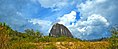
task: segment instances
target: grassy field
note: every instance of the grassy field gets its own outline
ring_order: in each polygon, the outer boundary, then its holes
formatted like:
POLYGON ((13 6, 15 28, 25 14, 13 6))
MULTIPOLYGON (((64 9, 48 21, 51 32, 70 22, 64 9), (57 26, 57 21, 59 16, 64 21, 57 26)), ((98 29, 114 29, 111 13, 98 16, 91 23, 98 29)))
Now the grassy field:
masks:
POLYGON ((39 49, 108 49, 109 47, 109 43, 104 41, 100 42, 81 42, 77 41, 79 42, 46 42, 32 43, 26 43, 29 44, 34 45, 39 49))

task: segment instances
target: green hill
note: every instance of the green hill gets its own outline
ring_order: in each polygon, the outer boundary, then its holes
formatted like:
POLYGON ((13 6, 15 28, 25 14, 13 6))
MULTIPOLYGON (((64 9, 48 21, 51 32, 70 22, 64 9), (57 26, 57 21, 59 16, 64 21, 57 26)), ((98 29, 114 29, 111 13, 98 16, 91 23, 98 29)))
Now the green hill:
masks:
POLYGON ((117 34, 118 36, 118 31, 114 29, 111 29, 112 35, 112 37, 110 38, 108 38, 97 41, 92 42, 88 41, 83 41, 79 39, 71 38, 63 36, 62 37, 54 38, 56 37, 43 36, 39 31, 35 31, 32 29, 28 29, 24 31, 26 32, 21 32, 15 31, 9 27, 9 26, 4 23, 0 23, 0 49, 117 49, 118 47, 118 39, 117 34))

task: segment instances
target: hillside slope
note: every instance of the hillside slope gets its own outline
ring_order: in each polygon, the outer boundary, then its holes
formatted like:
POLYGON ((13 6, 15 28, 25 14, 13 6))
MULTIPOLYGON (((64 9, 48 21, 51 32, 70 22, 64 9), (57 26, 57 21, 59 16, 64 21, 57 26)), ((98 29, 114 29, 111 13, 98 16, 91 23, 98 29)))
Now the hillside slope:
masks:
POLYGON ((33 31, 33 29, 28 29, 24 31, 26 32, 18 32, 13 30, 8 26, 4 24, 6 23, 2 23, 2 25, 0 22, 0 49, 117 49, 118 47, 118 37, 116 36, 118 32, 118 31, 114 30, 113 31, 113 36, 110 38, 105 39, 98 41, 91 42, 89 41, 84 41, 77 39, 73 38, 65 37, 64 36, 56 38, 54 37, 46 36, 42 36, 42 35, 41 33, 37 31, 33 31))

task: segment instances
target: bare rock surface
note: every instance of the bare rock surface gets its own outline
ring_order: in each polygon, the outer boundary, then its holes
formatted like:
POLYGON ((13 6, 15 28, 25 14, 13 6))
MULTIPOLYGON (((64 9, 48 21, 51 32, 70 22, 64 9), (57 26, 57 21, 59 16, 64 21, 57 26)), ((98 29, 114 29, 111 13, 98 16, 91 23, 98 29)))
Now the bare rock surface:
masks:
POLYGON ((53 25, 50 31, 49 36, 56 37, 64 36, 69 37, 73 37, 71 33, 68 29, 67 27, 62 24, 59 24, 57 23, 53 25))

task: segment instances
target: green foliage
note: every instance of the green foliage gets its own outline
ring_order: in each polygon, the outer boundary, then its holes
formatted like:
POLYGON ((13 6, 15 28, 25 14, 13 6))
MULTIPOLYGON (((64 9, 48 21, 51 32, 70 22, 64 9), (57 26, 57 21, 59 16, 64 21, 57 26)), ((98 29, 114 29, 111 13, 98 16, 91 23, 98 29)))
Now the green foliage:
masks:
POLYGON ((112 35, 112 37, 118 37, 118 25, 116 25, 112 27, 110 31, 111 31, 112 35))
POLYGON ((8 25, 5 24, 7 23, 0 23, 0 48, 5 49, 38 49, 37 44, 34 43, 39 43, 39 45, 40 45, 45 49, 57 49, 58 46, 56 46, 58 45, 62 46, 63 48, 63 46, 67 47, 72 46, 72 48, 73 49, 73 47, 77 47, 78 49, 78 46, 83 48, 83 47, 86 48, 90 47, 92 48, 94 47, 95 49, 98 45, 99 48, 103 47, 101 48, 105 48, 109 45, 107 44, 111 45, 108 47, 111 49, 117 49, 118 47, 118 28, 116 27, 115 27, 111 29, 112 35, 112 37, 110 38, 105 39, 104 41, 106 42, 103 42, 103 40, 99 40, 105 44, 103 44, 98 42, 94 43, 95 42, 82 41, 78 39, 72 38, 67 37, 63 36, 56 38, 55 37, 43 36, 39 31, 35 31, 32 29, 26 29, 25 32, 20 32, 12 30, 8 25), (45 45, 47 46, 43 46, 46 44, 43 45, 43 43, 50 43, 45 45), (58 44, 56 45, 55 44, 56 43, 58 44), (32 43, 34 44, 29 44, 32 43), (102 45, 104 46, 99 46, 102 45), (58 43, 56 42, 60 42, 58 43), (110 43, 107 43, 108 42, 110 43), (92 45, 94 46, 91 46, 92 45))
POLYGON ((27 29, 26 28, 25 33, 29 36, 41 37, 43 35, 38 31, 35 32, 33 29, 27 29))
POLYGON ((118 47, 118 26, 113 26, 110 31, 111 31, 112 35, 112 37, 107 40, 110 42, 110 48, 113 49, 117 49, 118 47))
MULTIPOLYGON (((11 29, 8 25, 6 25, 6 23, 0 23, 0 48, 2 48, 2 49, 8 49, 8 48, 11 48, 12 49, 12 47, 15 47, 13 49, 17 49, 18 48, 18 49, 21 49, 21 48, 27 49, 28 48, 29 49, 30 47, 32 47, 32 45, 29 45, 29 44, 25 44, 26 42, 38 42, 38 40, 43 35, 38 31, 35 32, 35 31, 33 31, 33 29, 26 30, 26 32, 25 33, 18 32, 11 29), (24 41, 24 42, 22 42, 22 44, 21 44, 21 41, 24 41), (15 46, 12 45, 15 45, 15 46), (14 43, 15 43, 15 44, 14 43)), ((34 47, 34 46, 33 46, 34 47)), ((32 48, 31 49, 32 49, 32 48)))
POLYGON ((76 42, 80 40, 73 38, 71 38, 63 36, 57 38, 48 36, 43 36, 45 37, 39 38, 39 42, 62 42, 66 41, 71 42, 76 42))

